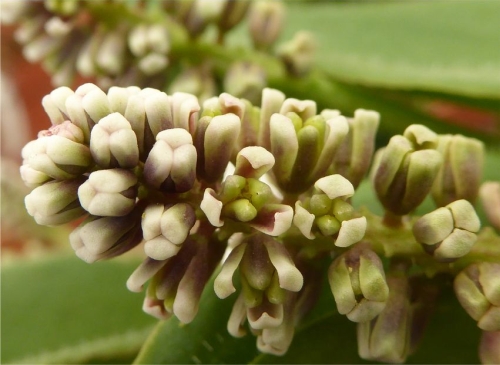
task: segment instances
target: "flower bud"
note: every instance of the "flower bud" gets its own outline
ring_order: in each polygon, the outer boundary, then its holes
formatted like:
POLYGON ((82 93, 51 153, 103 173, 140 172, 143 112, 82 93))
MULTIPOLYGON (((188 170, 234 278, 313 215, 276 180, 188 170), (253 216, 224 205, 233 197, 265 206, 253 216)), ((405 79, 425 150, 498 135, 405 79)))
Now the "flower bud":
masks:
POLYGON ((354 112, 354 118, 348 118, 349 131, 336 153, 334 159, 332 166, 332 171, 345 177, 353 184, 354 188, 358 186, 366 174, 369 168, 374 149, 376 132, 378 128, 380 117, 378 112, 359 109, 354 112))
POLYGON ((233 152, 236 139, 237 141, 241 126, 241 121, 239 117, 232 113, 219 115, 212 118, 208 116, 202 117, 196 130, 195 143, 198 154, 197 176, 211 183, 221 179, 233 152))
POLYGON ((225 33, 240 23, 244 18, 251 3, 249 0, 236 1, 232 1, 224 0, 224 6, 221 15, 217 21, 217 25, 221 33, 225 33))
POLYGON ((440 153, 434 150, 437 140, 437 135, 426 127, 419 125, 411 125, 405 131, 403 136, 398 135, 391 138, 388 145, 382 152, 374 173, 374 184, 377 195, 385 209, 397 215, 405 215, 417 207, 425 198, 429 192, 442 164, 442 158, 440 153))
POLYGON ((475 263, 469 266, 457 275, 454 282, 454 287, 455 293, 461 305, 472 318, 478 322, 478 327, 485 331, 500 331, 500 264, 491 262, 482 262, 480 263, 475 263))
POLYGON ((182 128, 186 130, 191 133, 194 133, 196 122, 198 119, 198 115, 200 110, 200 106, 197 98, 193 95, 181 92, 177 92, 170 96, 170 105, 172 112, 173 120, 173 124, 174 128, 182 128))
POLYGON ((122 254, 133 248, 142 241, 142 232, 140 228, 140 217, 143 209, 138 207, 128 215, 121 217, 91 217, 85 221, 70 234, 70 243, 77 256, 89 264, 99 260, 108 259, 122 254))
POLYGON ((269 150, 271 149, 270 138, 270 121, 272 115, 279 112, 285 99, 285 95, 281 91, 274 89, 269 88, 265 88, 262 92, 262 96, 260 118, 258 141, 258 145, 259 145, 269 150))
POLYGON ((192 137, 185 129, 175 128, 160 132, 157 136, 157 140, 150 152, 144 166, 144 177, 146 182, 150 185, 158 189, 168 192, 185 192, 190 190, 194 183, 196 175, 197 152, 192 143, 192 137))
POLYGON ((93 215, 98 216, 124 216, 130 213, 135 205, 137 193, 137 178, 131 171, 122 169, 113 169, 109 170, 100 170, 90 173, 88 180, 78 188, 78 197, 83 208, 93 215))
POLYGON ((255 64, 247 62, 236 62, 231 65, 224 78, 224 90, 238 98, 243 98, 251 102, 256 104, 260 102, 262 91, 266 85, 266 73, 261 67, 255 64))
POLYGON ((192 94, 198 97, 201 102, 211 97, 217 93, 217 87, 212 72, 204 67, 190 67, 182 70, 173 80, 168 89, 169 93, 180 92, 192 94))
POLYGON ((120 75, 123 71, 124 67, 126 47, 126 40, 125 29, 115 29, 107 32, 104 36, 98 52, 96 55, 95 61, 98 67, 106 74, 114 76, 120 75))
POLYGON ((194 209, 189 204, 183 203, 165 206, 160 204, 153 205, 149 205, 146 209, 142 217, 142 227, 144 239, 146 241, 144 249, 147 255, 153 259, 158 260, 165 260, 177 254, 180 249, 181 245, 186 239, 196 220, 194 209))
POLYGON ((92 160, 89 148, 80 142, 81 132, 77 127, 68 122, 50 128, 48 132, 41 133, 38 139, 30 142, 22 149, 23 164, 21 167, 21 175, 28 186, 35 186, 46 181, 50 178, 59 180, 75 178, 88 170, 92 162, 92 160))
POLYGON ((440 261, 452 261, 467 254, 471 249, 477 238, 475 233, 479 232, 480 226, 480 221, 472 205, 466 200, 458 200, 442 208, 440 208, 419 218, 413 227, 413 233, 417 241, 422 244, 425 250, 440 261))
POLYGON ((483 183, 480 189, 480 196, 482 204, 489 222, 498 230, 500 230, 500 182, 493 182, 489 181, 483 183))
POLYGON ((380 314, 370 322, 358 323, 357 328, 358 352, 360 357, 366 360, 393 363, 402 363, 406 360, 409 350, 411 323, 411 312, 409 287, 407 278, 404 276, 388 275, 387 280, 389 288, 389 295, 386 306, 380 314))
POLYGON ((327 120, 321 116, 313 116, 316 112, 316 106, 308 103, 287 99, 283 105, 282 112, 286 112, 286 116, 279 114, 275 114, 271 117, 270 126, 271 151, 277 160, 273 170, 279 186, 287 192, 298 193, 305 191, 318 179, 325 174, 333 159, 338 148, 348 132, 347 120, 341 116, 327 120), (287 110, 295 110, 288 113, 287 110))
POLYGON ((278 56, 282 59, 290 73, 295 76, 302 76, 309 72, 314 62, 314 55, 316 48, 316 42, 311 32, 303 31, 299 31, 294 35, 293 39, 281 45, 278 49, 278 56))
POLYGON ((368 247, 358 245, 337 258, 331 265, 328 272, 329 283, 336 302, 339 313, 344 314, 353 322, 366 322, 371 320, 377 316, 384 308, 389 295, 389 290, 385 279, 385 275, 382 263, 379 257, 368 247))
POLYGON ((69 88, 64 86, 61 86, 52 91, 49 95, 44 96, 42 100, 42 105, 46 113, 49 117, 51 121, 52 125, 57 125, 62 123, 68 120, 69 114, 66 105, 66 100, 75 93, 69 88))
POLYGON ((366 229, 367 222, 365 217, 356 217, 353 207, 345 201, 354 194, 354 189, 351 183, 346 179, 340 175, 332 175, 319 179, 315 184, 315 191, 311 197, 303 202, 297 201, 295 207, 295 214, 293 220, 294 224, 307 239, 314 239, 317 235, 328 236, 333 236, 336 238, 335 245, 339 247, 347 247, 361 240, 364 236, 366 229))
POLYGON ((282 30, 283 26, 285 9, 283 3, 280 1, 255 1, 252 5, 249 17, 249 23, 250 33, 255 48, 265 50, 271 47, 277 40, 282 30))
POLYGON ((113 113, 101 119, 94 127, 91 132, 90 147, 93 157, 97 164, 105 168, 115 167, 132 168, 138 165, 139 159, 139 152, 136 135, 132 129, 130 124, 120 113, 113 113))
POLYGON ((443 157, 443 164, 437 176, 432 189, 432 197, 438 206, 443 206, 459 199, 465 199, 474 203, 479 191, 479 186, 481 182, 484 159, 484 146, 481 141, 459 135, 443 135, 438 137, 438 142, 437 149, 443 157))
POLYGON ((56 181, 48 182, 34 189, 30 194, 26 196, 25 201, 26 208, 29 214, 34 217, 35 221, 41 225, 58 225, 67 223, 87 213, 80 205, 77 194, 78 188, 83 181, 82 177, 78 179, 61 181, 56 181))
POLYGON ((500 331, 483 331, 480 342, 479 351, 479 357, 482 364, 500 364, 500 331))

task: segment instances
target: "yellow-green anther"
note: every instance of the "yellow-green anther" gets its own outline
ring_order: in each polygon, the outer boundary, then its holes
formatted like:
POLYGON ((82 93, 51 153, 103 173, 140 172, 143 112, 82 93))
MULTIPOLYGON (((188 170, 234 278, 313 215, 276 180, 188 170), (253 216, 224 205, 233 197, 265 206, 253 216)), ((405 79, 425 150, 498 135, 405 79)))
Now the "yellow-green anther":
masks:
POLYGON ((474 203, 478 193, 482 175, 484 160, 484 145, 481 141, 459 135, 443 135, 438 138, 437 150, 442 154, 444 161, 432 189, 432 196, 437 205, 443 206, 459 199, 465 199, 474 203))
POLYGON ((253 220, 257 215, 257 211, 253 205, 246 199, 239 199, 229 203, 225 205, 222 210, 222 216, 230 218, 242 222, 247 222, 253 220))
POLYGON ((268 150, 271 150, 276 157, 274 153, 271 149, 271 136, 270 129, 271 125, 272 115, 279 112, 283 103, 285 99, 285 95, 280 91, 275 89, 265 88, 262 92, 261 112, 260 119, 260 123, 258 141, 258 145, 262 146, 268 150))
POLYGON ((222 185, 220 196, 221 202, 225 204, 237 198, 241 194, 242 190, 246 187, 247 179, 241 176, 237 175, 230 175, 225 180, 222 185))
POLYGON ((480 189, 480 194, 481 202, 483 206, 489 222, 498 230, 500 230, 500 182, 486 181, 488 182, 483 183, 480 189))
POLYGON ((286 295, 286 291, 280 287, 279 282, 279 278, 277 272, 275 271, 273 275, 270 283, 266 290, 266 295, 269 301, 274 304, 281 304, 284 302, 286 295))
POLYGON ((256 179, 249 178, 247 179, 248 195, 251 202, 254 207, 259 210, 266 204, 273 200, 273 194, 271 188, 266 184, 256 179))
POLYGON ((351 204, 348 203, 340 198, 337 198, 333 200, 332 209, 332 211, 336 218, 341 222, 353 218, 354 209, 351 204))
POLYGON ((324 215, 315 219, 315 223, 320 231, 324 236, 332 236, 336 234, 340 231, 341 225, 341 224, 335 217, 328 215, 324 215))
POLYGON ((452 261, 467 254, 471 249, 477 238, 475 233, 479 231, 480 227, 480 221, 472 205, 466 200, 458 200, 446 206, 438 209, 421 217, 415 223, 413 229, 413 233, 417 241, 423 244, 425 250, 441 261, 452 261))
POLYGON ((291 120, 294 127, 296 133, 298 133, 303 126, 304 121, 302 119, 297 113, 293 112, 288 112, 284 114, 284 115, 291 120))
POLYGON ((500 331, 500 264, 491 262, 482 262, 480 263, 475 263, 469 266, 457 275, 454 282, 454 287, 455 293, 461 305, 472 318, 478 322, 478 327, 486 331, 500 331))
POLYGON ((317 217, 322 216, 331 212, 332 206, 332 200, 325 194, 315 194, 310 198, 309 203, 309 211, 317 217))

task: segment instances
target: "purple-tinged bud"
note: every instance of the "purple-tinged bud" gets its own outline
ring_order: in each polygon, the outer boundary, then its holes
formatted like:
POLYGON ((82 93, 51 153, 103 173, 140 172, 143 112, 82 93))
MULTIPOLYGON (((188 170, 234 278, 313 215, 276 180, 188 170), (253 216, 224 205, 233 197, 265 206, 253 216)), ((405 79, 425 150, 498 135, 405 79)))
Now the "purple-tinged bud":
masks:
POLYGON ((120 114, 115 112, 101 119, 94 127, 91 132, 90 147, 93 157, 97 164, 105 168, 115 167, 130 168, 137 166, 139 159, 139 151, 136 136, 129 122, 120 114))
POLYGON ((68 87, 63 86, 53 90, 50 94, 43 97, 42 101, 42 105, 46 113, 49 117, 51 121, 52 125, 56 125, 60 124, 69 119, 69 114, 66 107, 66 100, 75 93, 68 87))
POLYGON ((426 251, 434 256, 437 260, 446 262, 453 261, 467 254, 471 249, 477 238, 476 234, 480 228, 480 221, 472 205, 466 200, 458 200, 454 202, 425 215, 418 219, 413 226, 413 233, 417 241, 422 244, 426 251))
POLYGON ((114 217, 127 215, 132 211, 135 205, 137 194, 137 184, 138 180, 134 173, 128 170, 122 169, 112 169, 108 170, 99 170, 91 173, 87 181, 78 188, 78 197, 83 208, 93 215, 98 216, 107 216, 114 217))
POLYGON ((249 16, 249 23, 250 33, 255 48, 265 50, 271 48, 278 38, 282 30, 285 14, 285 9, 282 2, 274 0, 275 1, 259 1, 253 2, 249 16))
POLYGON ((500 230, 500 182, 495 182, 489 181, 483 183, 480 189, 480 196, 482 204, 489 222, 498 230, 500 230))
POLYGON ((149 205, 146 209, 142 217, 142 227, 144 240, 146 241, 144 248, 147 255, 153 259, 158 260, 165 260, 177 254, 180 249, 182 244, 187 238, 191 229, 194 225, 196 218, 193 208, 188 203, 177 203, 179 204, 163 206, 163 204, 149 205))
POLYGON ((121 217, 91 217, 85 221, 70 234, 70 243, 77 256, 89 264, 99 260, 107 259, 118 256, 128 251, 138 245, 142 239, 142 233, 140 223, 142 208, 138 207, 128 215, 121 217))
POLYGON ((398 135, 391 138, 388 145, 384 149, 374 167, 373 182, 378 197, 385 209, 397 215, 406 215, 422 203, 429 192, 442 164, 442 158, 440 153, 434 149, 437 142, 437 135, 427 128, 421 125, 411 125, 405 131, 403 136, 398 135))
POLYGON ((200 106, 197 98, 193 95, 181 92, 177 92, 170 96, 170 104, 172 112, 173 120, 173 124, 174 128, 182 128, 186 130, 191 133, 193 133, 196 127, 196 123, 198 119, 198 115, 200 110, 200 106))
POLYGON ((482 364, 500 364, 500 331, 483 331, 480 342, 479 351, 479 357, 482 364))
POLYGON ((261 110, 260 117, 260 123, 258 141, 258 145, 262 146, 268 150, 271 150, 270 134, 270 130, 271 116, 276 113, 280 113, 279 112, 285 100, 285 95, 280 91, 275 89, 265 88, 262 92, 261 110))
POLYGON ((440 135, 438 139, 437 149, 443 157, 443 164, 437 176, 432 189, 432 197, 438 206, 443 206, 459 199, 465 199, 474 204, 477 197, 481 180, 484 161, 484 145, 481 141, 459 135, 440 135))
POLYGON ((197 153, 195 148, 192 143, 192 137, 186 130, 179 128, 173 128, 158 133, 156 142, 150 152, 144 166, 144 179, 150 185, 158 189, 169 192, 185 192, 190 190, 194 183, 196 176, 197 153))
POLYGON ((500 331, 500 264, 491 262, 482 262, 480 263, 475 263, 469 266, 457 275, 454 282, 454 287, 455 293, 461 305, 472 318, 478 322, 478 327, 485 331, 500 331))
POLYGON ((389 295, 386 306, 380 314, 370 322, 358 323, 357 328, 358 352, 360 357, 366 360, 390 363, 403 363, 409 352, 411 321, 410 291, 408 281, 405 276, 388 275, 387 280, 389 288, 389 295))
POLYGON ((385 308, 389 293, 382 262, 375 252, 374 253, 369 247, 357 245, 336 259, 331 265, 328 272, 329 283, 336 302, 339 313, 344 314, 353 322, 366 322, 373 319, 385 308))
POLYGON ((79 203, 77 192, 84 179, 80 178, 79 179, 60 181, 56 181, 48 182, 34 189, 30 194, 26 196, 25 201, 26 208, 28 212, 35 220, 38 224, 51 226, 58 225, 70 222, 82 216, 86 213, 79 203))
POLYGON ((75 178, 88 170, 92 163, 92 160, 89 148, 80 142, 81 134, 77 127, 68 122, 60 125, 53 126, 48 131, 41 133, 39 138, 28 143, 22 150, 23 164, 21 167, 21 175, 28 186, 37 186, 50 178, 59 180, 75 178))

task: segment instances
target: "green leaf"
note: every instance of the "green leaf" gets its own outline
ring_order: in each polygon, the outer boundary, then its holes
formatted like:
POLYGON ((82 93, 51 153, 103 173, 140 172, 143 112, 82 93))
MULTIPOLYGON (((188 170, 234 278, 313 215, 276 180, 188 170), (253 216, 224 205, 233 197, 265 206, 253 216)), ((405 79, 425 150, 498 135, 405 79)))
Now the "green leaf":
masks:
POLYGON ((141 311, 143 295, 129 292, 125 285, 127 278, 138 264, 137 259, 117 260, 89 265, 73 256, 64 255, 25 260, 10 261, 2 266, 2 350, 1 357, 2 363, 81 363, 99 360, 100 364, 110 359, 122 359, 133 358, 151 330, 155 320, 141 311))
POLYGON ((208 364, 231 363, 246 363, 258 353, 256 347, 256 338, 248 333, 245 337, 238 339, 230 336, 226 328, 227 323, 236 295, 234 294, 227 299, 221 300, 214 294, 213 279, 205 287, 200 303, 200 309, 194 321, 185 325, 181 324, 175 317, 159 323, 144 345, 134 363, 139 364, 175 364, 198 363, 208 364))
POLYGON ((317 63, 337 79, 353 83, 391 88, 428 90, 479 97, 500 98, 500 48, 498 44, 498 25, 500 21, 500 2, 478 0, 454 2, 420 2, 334 3, 330 2, 310 4, 289 3, 287 19, 288 26, 281 39, 289 39, 299 28, 313 32, 318 42, 317 63))

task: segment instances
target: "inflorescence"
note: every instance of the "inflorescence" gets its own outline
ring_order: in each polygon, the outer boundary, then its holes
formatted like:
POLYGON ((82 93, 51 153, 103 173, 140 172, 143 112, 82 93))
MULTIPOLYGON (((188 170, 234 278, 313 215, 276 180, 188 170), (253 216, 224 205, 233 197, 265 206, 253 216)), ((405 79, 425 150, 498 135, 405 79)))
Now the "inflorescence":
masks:
MULTIPOLYGON (((111 87, 107 93, 91 83, 74 90, 61 86, 45 97, 42 103, 53 125, 24 147, 21 174, 25 184, 34 189, 25 199, 27 210, 40 225, 57 225, 79 220, 79 224, 70 235, 70 242, 78 257, 89 263, 115 257, 141 244, 147 257, 126 282, 130 291, 141 291, 148 280, 143 310, 161 320, 175 315, 182 323, 190 323, 197 314, 200 298, 211 276, 215 274, 214 289, 218 298, 236 297, 226 328, 236 338, 252 331, 262 352, 284 355, 292 341, 295 327, 317 300, 323 277, 328 280, 339 313, 358 324, 358 345, 361 358, 386 362, 402 362, 414 350, 422 331, 415 330, 417 323, 429 315, 429 292, 435 293, 429 272, 456 275, 454 286, 459 302, 484 331, 482 350, 484 359, 495 351, 490 344, 500 332, 500 262, 475 259, 473 247, 492 243, 477 236, 481 225, 472 204, 478 194, 483 152, 481 142, 460 136, 439 136, 422 125, 412 125, 376 154, 371 175, 377 195, 387 213, 382 221, 353 207, 351 199, 370 166, 380 114, 360 109, 350 119, 331 109, 318 112, 315 101, 287 98, 279 90, 263 89, 260 107, 224 92, 201 103, 193 94, 181 93, 168 94, 151 88, 111 87), (419 218, 406 217, 431 193, 439 208, 419 218), (381 245, 369 238, 376 236, 378 228, 393 236, 381 245), (398 234, 411 238, 407 248, 400 249, 398 234), (466 185, 461 176, 466 172, 470 177, 466 185)), ((499 198, 500 187, 490 182, 481 191, 482 196, 499 198)), ((486 208, 494 224, 498 222, 498 204, 486 208)))

